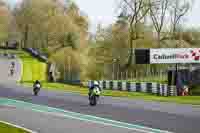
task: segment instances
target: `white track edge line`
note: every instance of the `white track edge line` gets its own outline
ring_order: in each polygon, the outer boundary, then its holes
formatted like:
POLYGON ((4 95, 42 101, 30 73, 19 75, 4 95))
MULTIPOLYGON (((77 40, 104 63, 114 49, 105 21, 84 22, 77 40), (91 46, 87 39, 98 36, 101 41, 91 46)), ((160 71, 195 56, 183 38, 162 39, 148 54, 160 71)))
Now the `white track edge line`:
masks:
POLYGON ((21 129, 27 131, 31 133, 38 133, 34 131, 23 127, 18 125, 13 124, 5 121, 0 120, 0 123, 3 123, 9 125, 9 126, 13 126, 13 127, 21 129))

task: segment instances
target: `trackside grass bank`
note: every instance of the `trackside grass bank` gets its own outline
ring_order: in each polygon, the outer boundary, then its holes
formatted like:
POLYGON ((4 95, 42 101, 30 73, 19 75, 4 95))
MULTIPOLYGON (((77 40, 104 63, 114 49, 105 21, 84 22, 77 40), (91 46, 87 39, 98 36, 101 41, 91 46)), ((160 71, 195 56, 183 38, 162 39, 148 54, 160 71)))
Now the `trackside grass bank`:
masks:
POLYGON ((23 62, 23 74, 21 82, 22 81, 36 81, 34 80, 46 81, 47 78, 46 73, 47 68, 47 64, 44 63, 30 57, 25 57, 27 58, 21 58, 23 62))
POLYGON ((0 122, 0 133, 30 133, 28 132, 23 130, 19 128, 13 127, 4 123, 0 122))

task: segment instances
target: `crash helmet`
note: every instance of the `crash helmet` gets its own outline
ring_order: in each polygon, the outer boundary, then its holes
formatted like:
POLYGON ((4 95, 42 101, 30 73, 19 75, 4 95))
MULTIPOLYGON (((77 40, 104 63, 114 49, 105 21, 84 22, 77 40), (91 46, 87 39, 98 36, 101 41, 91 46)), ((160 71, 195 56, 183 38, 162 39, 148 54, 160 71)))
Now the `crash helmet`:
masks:
POLYGON ((99 82, 98 81, 94 81, 94 85, 97 86, 99 86, 99 82))

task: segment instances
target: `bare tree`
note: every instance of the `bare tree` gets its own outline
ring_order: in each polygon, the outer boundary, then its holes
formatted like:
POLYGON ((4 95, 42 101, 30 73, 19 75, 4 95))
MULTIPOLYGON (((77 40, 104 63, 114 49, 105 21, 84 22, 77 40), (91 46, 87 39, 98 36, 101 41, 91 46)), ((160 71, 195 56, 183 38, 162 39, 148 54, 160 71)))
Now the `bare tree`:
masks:
POLYGON ((4 44, 7 40, 8 42, 9 36, 9 27, 11 20, 11 13, 7 5, 2 1, 0 1, 0 45, 1 43, 4 44))
MULTIPOLYGON (((127 20, 129 27, 129 44, 130 50, 127 64, 124 64, 126 65, 122 68, 125 70, 132 64, 133 56, 133 41, 138 39, 139 38, 137 28, 140 23, 145 17, 149 11, 150 8, 149 4, 150 0, 123 0, 121 1, 122 6, 121 8, 123 13, 120 15, 123 15, 127 20)), ((135 46, 136 48, 136 43, 135 46)))
POLYGON ((177 29, 180 24, 180 23, 183 18, 187 13, 189 10, 191 6, 191 1, 185 0, 173 0, 171 6, 170 12, 171 16, 171 25, 172 39, 175 39, 176 35, 178 29, 177 29))
MULTIPOLYGON (((182 19, 186 14, 189 11, 191 4, 190 2, 192 1, 182 0, 173 0, 171 6, 171 11, 170 9, 171 17, 171 22, 172 32, 171 30, 172 34, 172 40, 176 40, 177 32, 178 32, 178 28, 180 25, 180 23, 182 19)), ((176 77, 177 79, 178 64, 175 65, 176 71, 176 77)), ((181 35, 178 35, 179 38, 178 39, 182 38, 181 37, 181 35)), ((176 48, 178 47, 178 43, 176 43, 176 48)))
POLYGON ((150 14, 151 19, 153 23, 155 29, 157 33, 157 39, 159 48, 161 44, 161 33, 163 29, 164 25, 166 21, 166 17, 168 9, 169 9, 170 1, 171 0, 156 0, 151 3, 150 14))

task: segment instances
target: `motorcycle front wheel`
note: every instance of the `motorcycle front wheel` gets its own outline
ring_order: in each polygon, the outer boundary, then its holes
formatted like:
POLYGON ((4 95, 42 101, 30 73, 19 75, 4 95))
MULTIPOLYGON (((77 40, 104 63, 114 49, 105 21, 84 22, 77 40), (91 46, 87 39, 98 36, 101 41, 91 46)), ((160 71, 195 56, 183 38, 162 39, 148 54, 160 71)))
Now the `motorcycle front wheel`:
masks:
POLYGON ((38 94, 38 92, 36 91, 34 91, 34 95, 37 96, 38 94))

